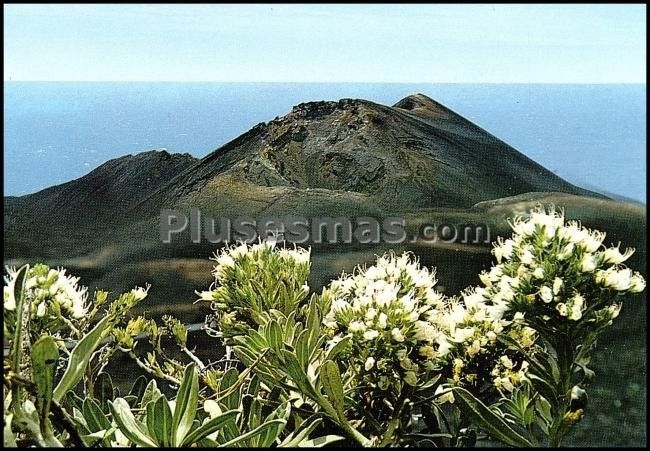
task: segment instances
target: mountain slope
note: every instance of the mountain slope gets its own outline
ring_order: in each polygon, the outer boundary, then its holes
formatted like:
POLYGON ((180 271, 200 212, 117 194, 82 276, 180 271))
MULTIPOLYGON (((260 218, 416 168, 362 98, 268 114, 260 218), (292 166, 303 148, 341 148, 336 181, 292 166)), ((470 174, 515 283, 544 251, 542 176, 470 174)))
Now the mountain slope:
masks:
POLYGON ((216 150, 182 173, 148 200, 155 206, 188 205, 204 207, 208 211, 225 212, 213 201, 246 192, 241 208, 251 212, 263 210, 269 203, 281 201, 274 210, 280 211, 283 202, 289 202, 284 209, 288 210, 314 197, 305 195, 308 190, 327 190, 324 194, 362 203, 366 206, 392 212, 428 207, 468 207, 478 202, 533 191, 555 191, 581 195, 596 195, 571 185, 479 127, 422 94, 405 97, 391 108, 363 100, 345 99, 335 102, 312 102, 296 105, 288 115, 258 125, 235 140, 216 150))
POLYGON ((133 155, 128 155, 108 161, 81 178, 28 195, 19 197, 4 197, 4 209, 6 254, 18 253, 31 247, 53 246, 56 255, 57 244, 72 242, 79 246, 77 251, 88 248, 92 249, 104 234, 131 220, 125 213, 135 204, 163 187, 180 172, 192 165, 197 159, 188 154, 171 154, 165 150, 144 152, 133 155))

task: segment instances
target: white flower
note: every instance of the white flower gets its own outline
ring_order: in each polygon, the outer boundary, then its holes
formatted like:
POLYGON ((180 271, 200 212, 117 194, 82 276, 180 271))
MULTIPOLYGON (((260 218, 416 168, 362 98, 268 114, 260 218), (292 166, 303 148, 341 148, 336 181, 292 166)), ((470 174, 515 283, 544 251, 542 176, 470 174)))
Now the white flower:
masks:
POLYGON ((560 291, 563 285, 563 280, 558 277, 557 276, 554 280, 553 285, 553 294, 557 295, 560 291))
POLYGON ((419 348, 419 355, 420 355, 428 359, 429 359, 433 358, 436 354, 436 353, 433 347, 429 345, 424 345, 419 348))
POLYGON ((553 213, 551 214, 547 214, 543 212, 533 212, 530 218, 530 222, 537 226, 543 227, 546 238, 550 239, 554 237, 556 232, 557 228, 562 226, 564 222, 563 216, 557 216, 553 213))
POLYGON ((534 256, 530 250, 526 249, 523 253, 521 253, 519 258, 520 258, 521 263, 526 265, 530 265, 532 264, 534 260, 534 256))
POLYGON ((411 293, 408 293, 400 299, 402 306, 406 312, 412 312, 415 307, 416 302, 413 298, 411 293))
POLYGON ((629 289, 632 281, 632 272, 628 267, 617 271, 615 268, 611 268, 605 271, 598 271, 596 278, 597 283, 600 283, 607 287, 611 288, 617 291, 624 291, 629 289))
POLYGON ((366 371, 368 371, 373 368, 373 367, 375 364, 375 359, 372 357, 368 357, 365 363, 364 367, 366 371))
POLYGON ((514 244, 514 240, 510 239, 504 241, 499 237, 498 241, 498 245, 494 246, 493 252, 496 258, 499 263, 504 259, 509 259, 512 255, 514 244))
POLYGON ((572 241, 565 246, 561 252, 557 254, 557 257, 559 261, 565 260, 571 256, 574 253, 575 249, 575 245, 572 241))
POLYGON ((217 266, 222 268, 233 267, 234 267, 235 263, 235 261, 231 256, 231 255, 225 252, 224 251, 217 259, 217 266))
POLYGON ((533 275, 536 279, 543 279, 544 277, 544 271, 542 267, 538 267, 534 270, 533 275))
POLYGON ((461 343, 474 336, 475 331, 474 327, 468 327, 466 328, 457 328, 454 333, 453 336, 453 340, 458 343, 461 343))
POLYGON ((308 265, 310 261, 311 248, 307 249, 299 248, 293 249, 295 250, 281 249, 279 252, 280 256, 287 260, 292 260, 298 265, 308 265))
POLYGON ((481 345, 479 340, 475 339, 470 346, 468 346, 466 351, 470 357, 472 357, 479 353, 481 349, 481 345))
POLYGON ((560 228, 557 233, 560 238, 564 240, 567 240, 572 243, 577 243, 583 240, 584 236, 586 235, 586 231, 580 227, 575 222, 571 222, 565 226, 560 228))
POLYGON ((620 247, 613 247, 607 249, 601 253, 604 262, 615 264, 619 264, 625 261, 634 253, 634 249, 628 248, 626 250, 622 255, 619 248, 620 247))
POLYGON ((202 291, 198 292, 198 291, 195 293, 199 295, 199 300, 204 301, 210 301, 214 300, 213 293, 215 292, 211 291, 202 291))
POLYGON ((405 338, 403 334, 400 330, 399 328, 393 328, 391 332, 392 338, 397 342, 402 342, 406 339, 405 338))
POLYGON ((637 272, 631 277, 629 290, 633 293, 638 293, 644 290, 644 289, 646 285, 645 279, 637 272))
POLYGON ((379 336, 379 332, 377 330, 371 329, 372 330, 368 330, 363 334, 364 339, 368 341, 373 340, 379 336))
POLYGON ((340 299, 335 299, 332 303, 331 308, 332 313, 337 313, 341 311, 349 308, 351 306, 343 299, 338 298, 340 299))
POLYGON ((86 315, 87 311, 86 307, 83 300, 79 298, 75 298, 73 301, 72 314, 73 317, 77 319, 81 319, 82 318, 86 315))
POLYGON ((443 334, 439 334, 437 338, 436 337, 436 341, 438 345, 438 350, 437 350, 440 357, 445 357, 450 352, 453 347, 453 346, 447 339, 447 337, 443 334))
POLYGON ((561 316, 567 316, 567 312, 568 313, 566 304, 562 303, 558 303, 556 306, 556 310, 558 311, 561 316))
POLYGON ((273 236, 269 236, 266 240, 251 246, 251 251, 252 253, 256 253, 261 252, 266 250, 270 250, 274 249, 277 242, 277 237, 273 236))
POLYGON ((46 311, 46 304, 45 302, 41 302, 38 306, 36 312, 36 316, 38 317, 42 317, 45 315, 46 311))
POLYGON ((612 319, 614 319, 618 317, 619 316, 622 305, 620 304, 614 304, 607 307, 612 319))
POLYGON ((349 331, 353 333, 360 332, 365 332, 367 328, 365 324, 362 322, 357 320, 350 322, 350 323, 348 327, 349 331))
POLYGON ((519 218, 514 221, 515 222, 510 224, 515 234, 523 236, 527 236, 532 235, 535 231, 535 226, 534 222, 523 220, 519 218))
POLYGON ((479 290, 475 290, 472 292, 468 292, 463 294, 463 298, 464 302, 468 309, 478 309, 484 306, 484 302, 485 300, 483 294, 479 290))
POLYGON ((131 290, 131 294, 135 297, 136 301, 140 301, 144 299, 148 294, 149 287, 145 288, 139 287, 135 287, 135 288, 131 290))
POLYGON ((500 279, 500 278, 503 274, 503 266, 501 265, 494 265, 490 270, 488 274, 489 277, 492 282, 494 282, 500 279))
POLYGON ((431 342, 438 336, 436 328, 429 322, 425 321, 416 321, 414 327, 416 340, 421 341, 431 342))
POLYGON ((249 248, 247 244, 239 244, 241 245, 235 247, 229 251, 230 256, 235 259, 239 259, 246 255, 248 252, 249 248))
POLYGON ((425 301, 427 305, 439 307, 442 305, 443 300, 443 296, 438 292, 432 289, 428 288, 425 292, 425 301))
POLYGON ((580 244, 582 245, 587 252, 596 252, 601 245, 606 235, 602 232, 596 231, 590 231, 585 236, 580 244))
POLYGON ((540 292, 539 292, 541 299, 546 303, 550 303, 553 299, 553 294, 552 289, 545 285, 540 288, 540 292))
POLYGON ((584 298, 580 293, 576 293, 571 300, 571 309, 568 319, 576 321, 582 319, 582 309, 584 305, 584 298))
POLYGON ((503 356, 500 357, 500 361, 503 366, 508 369, 512 369, 514 365, 512 361, 510 360, 508 356, 503 355, 503 356))
POLYGON ((490 286, 492 285, 492 281, 489 274, 487 272, 483 271, 479 274, 479 278, 484 285, 489 287, 490 286))
POLYGON ((588 253, 583 256, 583 257, 581 261, 581 271, 584 272, 591 272, 595 270, 596 266, 596 260, 593 254, 588 253))

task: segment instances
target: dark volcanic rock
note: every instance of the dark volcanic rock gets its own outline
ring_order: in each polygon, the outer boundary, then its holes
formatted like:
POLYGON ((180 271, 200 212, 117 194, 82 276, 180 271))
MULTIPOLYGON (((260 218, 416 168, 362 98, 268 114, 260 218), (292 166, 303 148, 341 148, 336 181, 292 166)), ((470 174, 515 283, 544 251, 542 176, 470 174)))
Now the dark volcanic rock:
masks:
POLYGON ((309 102, 296 105, 289 114, 258 126, 199 161, 148 200, 155 206, 192 205, 220 213, 228 213, 215 204, 215 200, 229 198, 243 190, 247 192, 240 208, 246 212, 257 209, 259 202, 268 203, 280 194, 299 199, 307 189, 322 189, 347 195, 362 196, 366 204, 390 212, 436 207, 468 207, 479 202, 534 191, 551 191, 582 195, 595 195, 563 180, 482 129, 424 95, 418 94, 401 100, 393 108, 363 100, 345 99, 335 102, 309 102), (246 199, 256 199, 250 206, 246 199))

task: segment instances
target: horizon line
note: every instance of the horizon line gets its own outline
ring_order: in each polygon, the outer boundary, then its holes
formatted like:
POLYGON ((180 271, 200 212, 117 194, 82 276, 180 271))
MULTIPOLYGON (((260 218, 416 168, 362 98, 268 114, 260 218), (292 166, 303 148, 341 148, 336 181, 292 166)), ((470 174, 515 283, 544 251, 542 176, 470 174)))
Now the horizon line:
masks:
POLYGON ((406 84, 473 84, 496 85, 572 85, 647 85, 646 81, 531 81, 424 81, 270 81, 248 80, 235 81, 229 80, 59 80, 27 79, 14 80, 12 79, 4 79, 4 82, 33 83, 213 83, 236 84, 406 84))

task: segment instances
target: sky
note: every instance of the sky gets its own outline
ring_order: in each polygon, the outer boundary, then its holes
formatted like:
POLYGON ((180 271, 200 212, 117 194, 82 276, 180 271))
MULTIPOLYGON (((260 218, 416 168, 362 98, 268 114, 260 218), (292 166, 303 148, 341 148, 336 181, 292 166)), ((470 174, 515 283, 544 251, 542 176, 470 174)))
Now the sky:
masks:
POLYGON ((4 4, 4 80, 79 81, 360 82, 447 83, 646 83, 646 5, 275 5, 158 5, 4 4))

